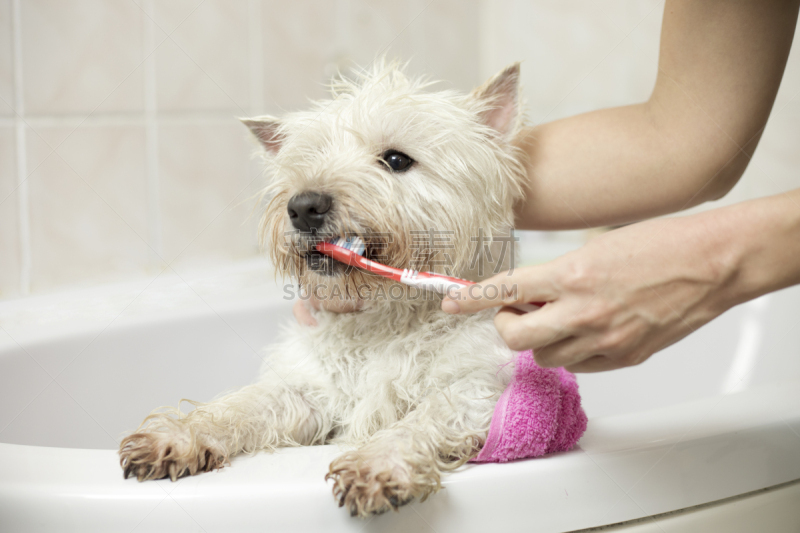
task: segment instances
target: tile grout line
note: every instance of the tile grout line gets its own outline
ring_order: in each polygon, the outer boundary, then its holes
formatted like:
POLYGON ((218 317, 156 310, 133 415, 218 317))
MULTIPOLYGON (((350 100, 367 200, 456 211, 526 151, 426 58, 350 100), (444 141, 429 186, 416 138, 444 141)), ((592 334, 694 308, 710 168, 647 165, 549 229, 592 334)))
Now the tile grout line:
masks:
POLYGON ((334 69, 338 72, 343 65, 347 62, 349 56, 348 51, 347 40, 353 31, 350 25, 350 20, 351 6, 349 0, 337 0, 334 4, 334 15, 335 19, 334 26, 334 35, 332 47, 332 54, 330 51, 326 59, 332 67, 331 74, 334 69))
POLYGON ((14 122, 16 146, 16 166, 18 190, 18 242, 20 257, 19 289, 22 296, 27 296, 30 292, 31 262, 30 211, 29 186, 27 179, 27 151, 24 109, 22 55, 22 36, 21 9, 20 0, 12 0, 12 12, 14 100, 16 111, 14 122))
MULTIPOLYGON (((24 116, 24 121, 33 128, 73 128, 79 125, 83 127, 128 126, 145 127, 147 119, 146 112, 113 112, 111 113, 96 113, 89 117, 71 114, 65 114, 61 115, 49 114, 44 115, 28 114, 24 116)), ((233 110, 226 111, 169 112, 158 113, 158 123, 183 125, 188 124, 210 124, 229 123, 235 119, 237 111, 233 110)), ((13 128, 15 124, 15 117, 0 117, 0 128, 13 128)))
POLYGON ((479 19, 478 28, 478 77, 480 80, 487 79, 491 76, 485 73, 491 72, 493 63, 491 59, 499 55, 495 49, 495 44, 494 40, 490 38, 492 28, 497 26, 495 14, 497 9, 492 9, 491 0, 480 0, 478 6, 479 19))
MULTIPOLYGON (((147 262, 148 268, 156 267, 161 264, 162 248, 162 223, 160 213, 160 180, 158 164, 159 159, 158 144, 158 125, 157 98, 156 60, 155 55, 151 53, 155 48, 155 23, 151 17, 143 16, 143 55, 145 55, 144 72, 144 100, 145 114, 144 118, 145 136, 145 171, 146 183, 147 225, 148 239, 151 249, 147 262)), ((153 0, 145 0, 146 10, 153 12, 154 4, 153 0)))
POLYGON ((260 0, 248 0, 248 32, 249 64, 250 100, 249 104, 250 112, 253 116, 263 114, 264 110, 264 94, 265 90, 264 81, 263 54, 263 34, 262 11, 260 0))

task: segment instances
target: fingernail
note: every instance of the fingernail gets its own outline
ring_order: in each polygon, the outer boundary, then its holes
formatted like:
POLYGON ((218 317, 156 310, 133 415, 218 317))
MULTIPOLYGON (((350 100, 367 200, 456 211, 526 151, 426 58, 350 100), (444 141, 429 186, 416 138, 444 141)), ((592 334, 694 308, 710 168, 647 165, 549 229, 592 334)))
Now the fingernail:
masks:
POLYGON ((452 314, 457 314, 460 312, 460 308, 457 302, 449 299, 445 299, 442 303, 442 310, 447 313, 452 314))

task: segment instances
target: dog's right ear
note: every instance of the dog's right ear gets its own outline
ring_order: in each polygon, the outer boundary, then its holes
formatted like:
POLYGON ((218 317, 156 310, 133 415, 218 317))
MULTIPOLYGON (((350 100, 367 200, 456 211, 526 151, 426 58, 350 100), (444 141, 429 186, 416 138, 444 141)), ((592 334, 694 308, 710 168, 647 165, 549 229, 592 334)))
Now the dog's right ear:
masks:
POLYGON ((283 134, 280 130, 280 119, 270 116, 260 116, 252 118, 240 118, 241 122, 246 125, 269 154, 274 155, 280 150, 284 140, 283 134))

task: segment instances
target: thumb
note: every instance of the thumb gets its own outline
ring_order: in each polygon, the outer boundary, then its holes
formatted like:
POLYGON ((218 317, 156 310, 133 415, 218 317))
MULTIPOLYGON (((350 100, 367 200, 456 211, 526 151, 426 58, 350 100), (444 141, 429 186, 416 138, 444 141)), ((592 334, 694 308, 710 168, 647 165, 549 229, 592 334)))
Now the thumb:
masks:
POLYGON ((550 279, 550 267, 546 265, 535 265, 501 273, 479 283, 454 291, 449 292, 442 303, 442 310, 450 314, 471 313, 494 307, 533 302, 542 302, 553 301, 556 297, 554 286, 550 279))

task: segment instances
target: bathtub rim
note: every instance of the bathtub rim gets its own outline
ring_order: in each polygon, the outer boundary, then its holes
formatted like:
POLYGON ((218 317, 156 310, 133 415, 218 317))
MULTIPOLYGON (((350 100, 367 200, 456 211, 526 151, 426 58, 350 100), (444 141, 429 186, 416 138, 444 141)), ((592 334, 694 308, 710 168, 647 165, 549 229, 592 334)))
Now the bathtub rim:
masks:
MULTIPOLYGON (((469 465, 443 479, 446 490, 423 504, 414 504, 414 510, 438 531, 447 531, 454 523, 477 525, 494 513, 504 514, 508 531, 523 529, 528 511, 516 512, 512 504, 520 498, 545 505, 551 512, 537 516, 544 531, 566 531, 617 523, 696 506, 800 479, 800 379, 649 411, 593 419, 577 450, 510 464, 469 465), (765 470, 765 460, 776 463, 765 470)), ((123 479, 115 451, 40 447, 1 443, 0 456, 0 513, 25 528, 52 516, 62 528, 126 527, 116 522, 171 495, 177 515, 191 507, 201 520, 212 521, 227 508, 243 509, 245 522, 252 523, 267 501, 280 517, 273 513, 259 527, 302 519, 310 530, 324 522, 333 531, 357 531, 361 527, 333 504, 329 486, 321 480, 328 464, 340 451, 334 446, 282 450, 273 455, 263 454, 235 459, 232 466, 215 473, 185 478, 175 485, 165 481, 142 483, 123 479), (70 509, 71 522, 64 523, 65 509, 70 509), (307 513, 309 504, 316 513, 307 513)), ((402 520, 402 514, 392 513, 387 521, 402 520)))

